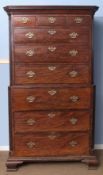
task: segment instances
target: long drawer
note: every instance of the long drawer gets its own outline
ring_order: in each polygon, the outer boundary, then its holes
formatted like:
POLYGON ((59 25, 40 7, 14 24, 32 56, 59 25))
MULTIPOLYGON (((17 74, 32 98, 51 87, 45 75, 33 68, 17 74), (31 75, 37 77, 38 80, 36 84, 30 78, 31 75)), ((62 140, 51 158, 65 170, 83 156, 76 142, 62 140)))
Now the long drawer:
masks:
POLYGON ((33 88, 27 87, 29 88, 24 87, 18 88, 20 87, 11 88, 11 93, 12 109, 13 111, 32 110, 57 109, 87 109, 92 107, 92 88, 83 88, 73 87, 69 88, 53 87, 31 87, 33 88))
POLYGON ((54 28, 55 27, 47 29, 43 29, 37 28, 39 29, 25 28, 18 28, 14 29, 14 42, 19 43, 25 43, 30 42, 28 43, 36 42, 36 43, 38 42, 43 43, 48 42, 52 43, 50 42, 66 42, 73 43, 77 42, 79 45, 79 43, 83 45, 84 43, 85 45, 88 44, 90 41, 90 30, 87 28, 86 27, 81 29, 82 28, 78 29, 78 27, 75 27, 75 30, 73 27, 68 29, 62 29, 54 28))
POLYGON ((53 110, 49 111, 41 111, 23 112, 16 112, 13 114, 14 128, 14 132, 17 133, 35 132, 44 131, 86 131, 90 129, 91 117, 92 113, 88 111, 56 111, 53 110))
POLYGON ((54 83, 52 84, 59 83, 91 83, 91 71, 90 73, 91 67, 87 65, 79 65, 55 64, 45 64, 39 65, 27 64, 29 65, 23 64, 15 64, 14 78, 15 84, 26 84, 43 83, 54 83))
POLYGON ((41 45, 33 44, 31 44, 26 45, 15 45, 14 48, 14 57, 16 62, 29 62, 37 63, 56 62, 61 63, 59 62, 76 63, 85 63, 91 60, 91 52, 89 47, 88 49, 88 46, 77 45, 71 44, 49 44, 41 45))
POLYGON ((44 132, 41 133, 29 134, 19 134, 15 135, 14 139, 14 143, 15 147, 14 150, 15 156, 33 156, 31 157, 36 156, 57 156, 78 155, 85 155, 89 154, 89 134, 84 132, 85 133, 77 133, 79 132, 74 133, 62 132, 64 133, 56 132, 44 132))

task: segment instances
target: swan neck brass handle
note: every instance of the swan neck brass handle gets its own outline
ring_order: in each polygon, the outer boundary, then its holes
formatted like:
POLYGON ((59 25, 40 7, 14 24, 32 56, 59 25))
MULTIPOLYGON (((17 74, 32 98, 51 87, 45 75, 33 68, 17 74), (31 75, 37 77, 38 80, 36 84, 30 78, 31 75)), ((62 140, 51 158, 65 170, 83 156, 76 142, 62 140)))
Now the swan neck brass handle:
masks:
POLYGON ((69 55, 73 57, 77 56, 78 52, 78 50, 73 50, 75 49, 69 51, 69 55))
POLYGON ((78 145, 77 141, 71 140, 73 141, 69 142, 69 146, 74 147, 78 145))
POLYGON ((51 24, 56 22, 56 18, 54 17, 48 17, 49 24, 50 22, 51 24))
POLYGON ((32 126, 37 122, 33 119, 29 119, 26 121, 27 125, 32 126))
POLYGON ((28 71, 26 74, 28 78, 33 78, 36 74, 36 73, 32 71, 28 71))
POLYGON ((49 46, 48 49, 50 52, 54 52, 56 49, 56 47, 54 46, 49 46))
POLYGON ((71 102, 72 101, 74 103, 76 103, 79 99, 79 97, 77 96, 72 96, 69 98, 71 102))
POLYGON ((78 73, 77 71, 73 70, 74 71, 70 71, 69 74, 70 77, 73 78, 77 77, 78 73))
POLYGON ((28 96, 26 99, 28 103, 33 103, 35 101, 36 97, 32 96, 28 96))
POLYGON ((54 71, 56 68, 56 66, 48 66, 48 68, 50 71, 54 71))
POLYGON ((29 32, 25 34, 25 37, 29 38, 27 39, 32 39, 34 37, 34 33, 30 32, 29 32))
POLYGON ((74 21, 79 24, 83 22, 83 18, 81 17, 76 17, 75 16, 74 21))
POLYGON ((50 29, 49 31, 48 29, 48 34, 52 35, 56 34, 56 30, 50 29))
POLYGON ((69 120, 72 125, 73 125, 77 124, 78 120, 76 117, 71 117, 73 118, 69 118, 71 119, 69 120))
POLYGON ((50 118, 54 118, 56 115, 56 114, 52 112, 48 114, 49 119, 50 118))
POLYGON ((74 32, 73 32, 69 34, 69 37, 72 39, 74 39, 78 37, 78 33, 74 32))
POLYGON ((25 24, 29 22, 31 20, 27 17, 22 17, 20 20, 21 23, 25 24))
POLYGON ((28 50, 27 50, 25 54, 27 55, 25 56, 32 57, 34 54, 34 50, 30 50, 32 49, 28 50))
POLYGON ((34 148, 36 145, 36 143, 31 141, 27 143, 26 144, 29 149, 30 149, 34 148))
POLYGON ((58 92, 54 89, 50 90, 49 89, 48 94, 50 94, 52 96, 56 94, 58 92))

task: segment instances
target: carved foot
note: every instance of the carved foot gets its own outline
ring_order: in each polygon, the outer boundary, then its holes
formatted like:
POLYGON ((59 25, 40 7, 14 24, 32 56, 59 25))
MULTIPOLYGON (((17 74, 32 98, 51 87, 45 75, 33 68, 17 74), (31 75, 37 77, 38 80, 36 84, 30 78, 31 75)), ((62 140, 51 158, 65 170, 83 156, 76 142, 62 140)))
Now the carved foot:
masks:
POLYGON ((82 160, 82 162, 87 164, 88 165, 88 169, 93 170, 93 169, 97 169, 97 168, 99 164, 99 162, 96 157, 92 157, 94 158, 86 159, 82 160))
POLYGON ((7 170, 8 171, 16 171, 19 165, 23 164, 23 161, 13 160, 7 160, 6 164, 7 170))

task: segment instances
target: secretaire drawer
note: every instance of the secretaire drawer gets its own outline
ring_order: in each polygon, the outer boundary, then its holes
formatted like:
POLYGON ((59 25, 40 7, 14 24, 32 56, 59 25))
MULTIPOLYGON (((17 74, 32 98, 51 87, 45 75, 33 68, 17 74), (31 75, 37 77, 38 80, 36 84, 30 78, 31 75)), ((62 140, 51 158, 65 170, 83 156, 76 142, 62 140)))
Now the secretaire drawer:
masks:
POLYGON ((88 43, 89 45, 90 39, 90 31, 89 29, 85 27, 86 28, 81 28, 79 29, 78 27, 66 29, 60 29, 53 27, 52 27, 48 29, 41 29, 37 28, 39 29, 25 28, 18 28, 14 29, 14 42, 19 43, 24 43, 28 42, 30 43, 35 42, 39 42, 43 43, 48 42, 68 42, 73 43, 77 42, 83 45, 83 44, 87 44, 88 43))
POLYGON ((91 83, 91 71, 90 66, 86 65, 76 65, 58 64, 50 64, 46 65, 42 64, 43 65, 39 65, 27 64, 29 65, 23 64, 15 64, 14 78, 15 84, 26 84, 43 83, 54 83, 52 84, 59 83, 91 83))
POLYGON ((83 88, 73 87, 69 88, 53 87, 33 87, 31 88, 27 87, 22 87, 20 88, 16 87, 14 88, 15 87, 11 88, 11 93, 12 107, 13 111, 19 111, 26 110, 24 111, 31 110, 37 110, 42 109, 40 110, 53 109, 87 109, 92 107, 92 88, 83 88))
POLYGON ((65 132, 67 133, 55 132, 49 132, 45 133, 46 132, 42 133, 24 134, 19 134, 15 135, 14 140, 14 146, 15 144, 14 151, 14 155, 17 156, 27 156, 31 157, 42 156, 52 156, 77 155, 81 155, 89 154, 89 134, 84 132, 82 133, 71 133, 65 132))
POLYGON ((51 110, 49 111, 42 111, 24 112, 15 112, 13 116, 14 124, 14 129, 15 133, 20 133, 42 131, 85 131, 90 129, 91 113, 92 112, 86 111, 60 111, 62 110, 58 111, 51 110))
POLYGON ((14 49, 14 53, 15 61, 18 62, 32 62, 37 63, 54 62, 60 62, 77 63, 81 63, 90 61, 91 57, 91 52, 90 48, 87 47, 89 46, 77 45, 61 44, 57 44, 39 45, 35 44, 33 45, 28 44, 24 45, 15 45, 14 49))

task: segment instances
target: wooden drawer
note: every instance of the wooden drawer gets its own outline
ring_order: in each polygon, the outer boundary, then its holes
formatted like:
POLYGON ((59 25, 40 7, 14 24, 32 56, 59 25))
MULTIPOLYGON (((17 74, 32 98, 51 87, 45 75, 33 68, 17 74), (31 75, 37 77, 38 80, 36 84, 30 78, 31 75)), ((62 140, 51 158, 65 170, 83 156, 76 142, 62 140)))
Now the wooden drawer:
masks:
POLYGON ((87 133, 70 133, 50 132, 46 133, 41 132, 43 133, 24 134, 20 135, 20 134, 15 135, 14 140, 14 146, 15 144, 14 151, 14 156, 21 156, 22 154, 22 158, 24 156, 32 157, 35 156, 61 156, 66 155, 64 156, 71 155, 84 155, 89 154, 89 134, 87 133))
POLYGON ((86 65, 75 65, 59 64, 39 65, 27 64, 29 65, 23 64, 17 64, 15 65, 15 69, 14 76, 15 74, 14 81, 15 79, 15 84, 26 84, 43 83, 54 83, 52 84, 59 83, 91 83, 91 77, 90 66, 86 65))
POLYGON ((85 63, 89 61, 90 61, 91 57, 91 52, 88 46, 84 46, 64 44, 54 44, 42 45, 38 45, 36 44, 32 45, 28 44, 30 45, 16 45, 14 48, 14 57, 16 62, 32 62, 37 63, 54 62, 60 62, 77 63, 85 63))
POLYGON ((24 87, 18 88, 20 87, 11 88, 11 97, 12 107, 13 111, 32 110, 37 110, 42 109, 40 110, 53 109, 87 109, 92 107, 92 100, 91 102, 92 96, 92 89, 90 88, 83 88, 73 87, 69 88, 53 87, 34 87, 28 88, 24 87))
POLYGON ((90 28, 90 25, 92 25, 92 20, 91 16, 87 15, 68 15, 67 18, 67 25, 73 26, 84 27, 85 26, 90 28))
POLYGON ((36 23, 36 19, 35 16, 31 15, 24 15, 26 16, 22 15, 16 15, 12 16, 12 24, 17 27, 34 27, 36 23))
POLYGON ((66 17, 64 16, 59 15, 61 16, 58 15, 47 15, 43 16, 45 15, 40 16, 42 15, 38 16, 40 15, 36 16, 37 21, 37 25, 40 26, 62 26, 66 25, 66 17))
POLYGON ((19 43, 25 43, 30 42, 28 43, 37 42, 35 43, 39 42, 43 43, 46 42, 66 42, 73 43, 77 42, 83 45, 84 44, 86 44, 90 42, 90 33, 89 29, 85 27, 86 28, 82 28, 78 29, 78 27, 75 27, 75 30, 72 26, 72 28, 66 29, 59 29, 55 28, 45 29, 41 29, 37 28, 39 29, 25 28, 26 29, 16 28, 14 31, 14 42, 19 43))
POLYGON ((44 131, 85 131, 90 129, 91 113, 88 111, 56 111, 52 110, 50 111, 44 111, 26 112, 15 112, 13 117, 14 123, 14 129, 15 133, 35 132, 44 131))
POLYGON ((67 26, 65 25, 69 26, 67 25, 72 26, 80 26, 78 27, 83 26, 87 26, 91 24, 91 16, 87 15, 75 15, 69 14, 71 15, 63 15, 65 16, 59 15, 47 15, 43 16, 39 15, 36 16, 37 20, 37 25, 40 26, 67 26))

